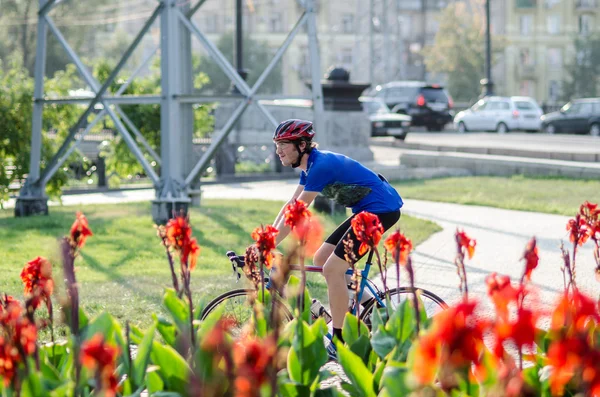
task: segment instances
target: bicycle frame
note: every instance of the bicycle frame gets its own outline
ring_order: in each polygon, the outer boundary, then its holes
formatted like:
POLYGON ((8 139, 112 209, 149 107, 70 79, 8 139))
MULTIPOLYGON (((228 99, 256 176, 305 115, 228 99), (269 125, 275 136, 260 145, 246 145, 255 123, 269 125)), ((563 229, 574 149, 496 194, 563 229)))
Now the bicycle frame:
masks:
MULTIPOLYGON (((379 298, 379 291, 372 287, 369 283, 368 275, 370 271, 373 254, 372 249, 369 253, 365 267, 360 271, 361 281, 356 302, 361 302, 366 287, 381 307, 385 307, 385 302, 379 298)), ((322 273, 322 267, 314 266, 305 266, 304 269, 306 272, 317 273, 322 273)), ((292 264, 291 269, 295 271, 301 271, 302 267, 292 264)), ((357 304, 354 304, 350 312, 354 315, 356 315, 357 304)), ((353 275, 354 273, 353 269, 348 269, 345 274, 348 275, 353 275)), ((271 286, 270 277, 269 280, 265 285, 268 290, 271 286)), ((272 268, 271 272, 275 271, 275 268, 272 268)))

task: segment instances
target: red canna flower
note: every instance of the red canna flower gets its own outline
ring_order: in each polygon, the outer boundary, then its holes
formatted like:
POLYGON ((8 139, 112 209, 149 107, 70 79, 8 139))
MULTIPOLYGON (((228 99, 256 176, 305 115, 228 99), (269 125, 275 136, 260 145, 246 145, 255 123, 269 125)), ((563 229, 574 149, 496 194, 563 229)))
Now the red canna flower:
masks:
POLYGON ((248 337, 239 341, 234 345, 233 352, 233 357, 237 370, 236 372, 237 376, 234 383, 236 391, 236 396, 243 397, 260 396, 260 386, 268 381, 268 375, 269 367, 273 365, 277 349, 275 341, 271 338, 261 340, 254 338, 248 337))
POLYGON ((98 382, 96 393, 104 396, 115 397, 117 390, 117 380, 115 376, 115 361, 119 353, 118 347, 112 346, 106 343, 102 334, 98 333, 88 340, 84 342, 81 348, 80 358, 82 365, 89 369, 96 371, 96 378, 98 382))
POLYGON ((314 254, 321 244, 323 231, 321 224, 318 221, 307 208, 306 204, 301 200, 296 200, 291 204, 287 205, 285 209, 285 225, 290 226, 294 235, 305 249, 305 255, 310 255, 314 254))
POLYGON ((180 216, 170 219, 165 228, 166 241, 167 245, 171 247, 179 254, 181 263, 186 266, 189 266, 190 270, 194 270, 196 266, 198 257, 200 253, 200 247, 198 244, 196 239, 192 237, 192 231, 188 217, 180 216))
POLYGON ((287 205, 284 212, 285 218, 285 225, 290 226, 291 229, 293 229, 302 222, 308 218, 309 218, 313 215, 308 209, 305 202, 301 200, 294 200, 293 203, 287 205))
POLYGON ((587 201, 586 201, 580 206, 580 210, 579 213, 587 220, 592 219, 597 219, 600 215, 600 209, 598 208, 598 204, 591 203, 587 201))
POLYGON ((572 294, 566 293, 562 296, 552 315, 551 325, 551 329, 555 330, 559 330, 565 327, 569 330, 580 332, 584 331, 588 321, 593 321, 598 325, 600 322, 600 317, 595 301, 575 289, 572 294))
POLYGON ((585 219, 578 214, 575 218, 568 221, 566 229, 570 232, 570 241, 573 243, 577 242, 577 245, 582 246, 586 242, 589 237, 589 228, 587 223, 585 219))
POLYGON ((521 307, 517 311, 516 318, 509 320, 506 318, 501 318, 496 323, 494 327, 496 338, 496 345, 495 352, 498 357, 502 357, 504 352, 503 343, 504 342, 511 339, 519 350, 526 346, 533 346, 535 341, 536 324, 539 316, 533 311, 521 307))
POLYGON ((1 336, 0 337, 0 378, 2 378, 5 387, 9 386, 13 380, 16 374, 19 359, 19 355, 18 350, 13 347, 10 343, 1 336))
POLYGON ((26 355, 32 355, 36 351, 37 335, 37 328, 27 317, 23 316, 18 319, 14 325, 14 333, 13 337, 15 345, 22 347, 22 352, 26 355))
POLYGON ((532 271, 537 267, 539 262, 538 249, 536 245, 536 239, 532 238, 528 243, 526 247, 522 259, 526 260, 525 261, 525 268, 523 276, 523 280, 530 280, 532 271))
POLYGON ((86 217, 82 213, 78 211, 76 214, 76 219, 73 224, 70 231, 70 243, 73 248, 82 248, 84 245, 87 238, 88 237, 93 235, 91 231, 86 217))
POLYGON ((466 253, 469 259, 473 259, 472 258, 475 252, 476 240, 470 238, 464 231, 459 231, 458 228, 455 235, 458 246, 460 250, 464 255, 466 253))
POLYGON ((47 301, 52 294, 54 285, 52 277, 52 265, 48 260, 42 257, 38 257, 26 264, 21 273, 21 278, 24 285, 24 292, 27 297, 32 299, 31 303, 34 309, 37 309, 42 301, 47 301))
POLYGON ((434 318, 428 333, 422 336, 419 340, 420 347, 415 351, 415 363, 422 361, 423 365, 418 364, 419 372, 415 374, 417 378, 426 381, 431 379, 431 366, 436 367, 442 366, 451 372, 456 369, 470 368, 471 364, 479 366, 482 352, 484 348, 483 339, 484 330, 488 327, 488 323, 476 317, 474 313, 478 303, 474 301, 462 301, 462 302, 439 313, 434 318))
POLYGON ((600 240, 600 209, 598 208, 598 204, 593 204, 586 201, 580 207, 580 214, 586 223, 586 230, 588 237, 597 242, 600 240))
POLYGON ((215 325, 206 335, 201 342, 201 348, 206 351, 212 352, 216 352, 228 346, 227 336, 226 336, 230 329, 238 325, 237 321, 234 317, 226 315, 219 319, 215 325))
POLYGON ((521 288, 514 288, 511 283, 509 276, 503 275, 499 275, 494 272, 486 277, 485 281, 487 286, 488 295, 491 299, 496 309, 497 313, 501 318, 506 319, 508 318, 508 307, 511 302, 516 302, 521 292, 521 288))
POLYGON ((583 338, 568 337, 552 342, 549 347, 547 357, 547 364, 553 367, 549 380, 551 390, 553 395, 563 395, 565 385, 570 381, 577 371, 582 365, 584 360, 583 358, 586 352, 589 348, 587 341, 583 338))
POLYGON ((440 343, 435 337, 435 335, 426 334, 421 337, 416 345, 415 358, 412 369, 413 373, 420 384, 429 384, 435 380, 435 376, 439 365, 440 350, 440 343))
POLYGON ((354 217, 351 222, 352 228, 357 238, 361 243, 358 253, 360 255, 365 254, 369 249, 378 245, 384 231, 383 227, 381 224, 377 215, 364 211, 354 217))
POLYGON ((398 230, 392 234, 385 240, 384 245, 388 252, 390 252, 395 262, 405 265, 407 262, 408 257, 413 248, 412 241, 403 234, 398 230))
POLYGON ((259 251, 261 255, 261 260, 265 262, 263 263, 267 268, 271 268, 273 262, 274 256, 272 252, 276 247, 276 237, 279 232, 276 228, 271 225, 267 225, 266 227, 262 226, 258 227, 252 232, 251 237, 256 241, 255 245, 259 251))

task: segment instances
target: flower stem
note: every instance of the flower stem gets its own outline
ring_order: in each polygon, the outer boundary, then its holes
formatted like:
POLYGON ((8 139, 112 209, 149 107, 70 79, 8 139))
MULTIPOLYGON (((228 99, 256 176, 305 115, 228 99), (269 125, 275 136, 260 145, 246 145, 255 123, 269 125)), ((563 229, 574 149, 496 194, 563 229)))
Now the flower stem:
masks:
POLYGON ((166 237, 162 237, 163 244, 165 248, 171 272, 173 285, 177 296, 180 296, 179 286, 177 277, 174 268, 173 258, 169 250, 167 241, 166 237))

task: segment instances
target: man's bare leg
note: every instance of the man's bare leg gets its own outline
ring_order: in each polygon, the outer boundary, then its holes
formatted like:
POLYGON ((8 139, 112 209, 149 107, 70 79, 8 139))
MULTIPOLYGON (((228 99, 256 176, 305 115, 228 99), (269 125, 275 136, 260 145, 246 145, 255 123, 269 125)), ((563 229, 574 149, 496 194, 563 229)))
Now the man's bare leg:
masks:
POLYGON ((328 292, 332 318, 333 328, 336 329, 341 329, 344 321, 345 315, 348 309, 348 295, 345 274, 350 265, 345 260, 332 253, 327 260, 323 268, 323 275, 325 276, 328 288, 328 292))

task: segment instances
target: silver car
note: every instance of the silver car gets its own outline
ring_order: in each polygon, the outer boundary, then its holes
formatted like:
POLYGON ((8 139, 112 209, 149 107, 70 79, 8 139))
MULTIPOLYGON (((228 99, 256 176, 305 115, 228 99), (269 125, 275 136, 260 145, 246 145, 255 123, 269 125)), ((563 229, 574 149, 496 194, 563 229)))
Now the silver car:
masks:
POLYGON ((529 97, 514 96, 508 97, 491 96, 483 98, 470 108, 460 112, 454 117, 454 125, 458 132, 465 132, 469 130, 478 131, 496 131, 499 133, 505 133, 511 130, 538 131, 541 129, 541 122, 540 118, 543 114, 542 110, 535 100, 529 97))

